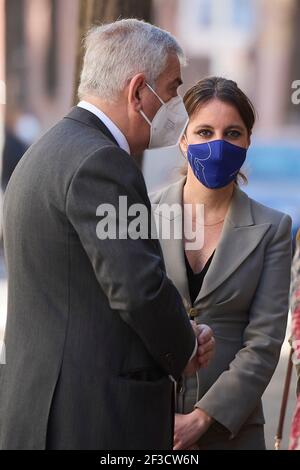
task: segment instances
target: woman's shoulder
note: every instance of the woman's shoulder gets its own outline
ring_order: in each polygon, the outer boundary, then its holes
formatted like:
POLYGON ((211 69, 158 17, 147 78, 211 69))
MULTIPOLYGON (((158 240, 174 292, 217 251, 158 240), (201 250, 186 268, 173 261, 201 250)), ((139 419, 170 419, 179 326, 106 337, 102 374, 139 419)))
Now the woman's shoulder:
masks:
POLYGON ((148 194, 151 204, 160 204, 160 203, 166 196, 170 196, 168 198, 172 202, 176 202, 182 191, 182 189, 186 179, 186 177, 184 177, 172 183, 167 185, 162 188, 148 193, 148 194))
POLYGON ((287 223, 291 223, 291 217, 287 214, 283 212, 263 204, 260 202, 248 196, 246 196, 250 199, 252 213, 256 224, 269 223, 273 225, 279 225, 283 220, 287 223))
MULTIPOLYGON (((292 220, 288 214, 263 204, 247 195, 241 188, 237 188, 237 192, 238 206, 241 210, 246 205, 248 212, 250 204, 253 221, 256 224, 270 224, 275 228, 282 224, 290 228, 292 220)), ((158 190, 149 193, 149 198, 152 205, 158 205, 162 202, 176 203, 181 201, 182 189, 184 185, 186 178, 181 178, 181 179, 158 190)))

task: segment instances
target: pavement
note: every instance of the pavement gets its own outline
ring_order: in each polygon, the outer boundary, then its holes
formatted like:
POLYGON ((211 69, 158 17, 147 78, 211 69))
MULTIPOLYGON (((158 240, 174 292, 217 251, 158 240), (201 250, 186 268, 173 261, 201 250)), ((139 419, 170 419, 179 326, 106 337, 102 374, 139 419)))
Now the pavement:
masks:
MULTIPOLYGON (((266 423, 265 431, 267 447, 269 449, 274 449, 274 438, 279 417, 280 406, 283 389, 286 370, 289 351, 289 346, 286 338, 282 351, 280 361, 273 377, 264 395, 263 399, 266 423)), ((6 316, 7 292, 7 283, 5 267, 3 258, 0 254, 0 340, 2 339, 5 326, 6 316)), ((281 448, 284 450, 288 448, 288 437, 292 416, 296 401, 295 399, 296 381, 295 373, 294 370, 290 390, 286 417, 284 435, 281 448)), ((287 337, 288 339, 289 334, 288 332, 287 337)))

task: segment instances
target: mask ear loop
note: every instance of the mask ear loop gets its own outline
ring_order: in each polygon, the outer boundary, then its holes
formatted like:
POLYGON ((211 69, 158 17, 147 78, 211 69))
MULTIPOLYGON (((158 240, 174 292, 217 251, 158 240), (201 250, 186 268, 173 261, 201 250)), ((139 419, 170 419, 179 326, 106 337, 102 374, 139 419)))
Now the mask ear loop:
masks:
POLYGON ((146 81, 146 85, 158 99, 161 103, 162 105, 166 104, 149 84, 146 81))
MULTIPOLYGON (((159 96, 151 86, 146 82, 146 85, 151 91, 158 99, 161 103, 163 106, 165 103, 159 96)), ((140 110, 140 113, 146 121, 151 127, 152 123, 142 110, 140 110)))
POLYGON ((140 112, 140 113, 149 125, 151 128, 152 123, 151 122, 148 118, 143 111, 143 110, 138 111, 140 112))

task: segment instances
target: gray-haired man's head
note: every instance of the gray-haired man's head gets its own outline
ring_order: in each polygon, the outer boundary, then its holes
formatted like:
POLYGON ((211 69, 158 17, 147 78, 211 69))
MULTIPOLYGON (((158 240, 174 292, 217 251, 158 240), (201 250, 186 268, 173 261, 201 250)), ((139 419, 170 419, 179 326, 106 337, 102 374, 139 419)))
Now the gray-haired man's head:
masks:
POLYGON ((149 89, 146 84, 150 84, 165 103, 176 95, 178 87, 181 83, 181 65, 185 63, 184 53, 174 37, 169 33, 148 23, 134 19, 124 19, 113 23, 95 27, 90 30, 86 36, 85 43, 85 56, 78 93, 81 99, 87 99, 97 105, 101 101, 101 108, 104 112, 108 111, 113 115, 110 115, 126 136, 133 154, 145 149, 149 141, 149 126, 141 116, 140 111, 144 112, 151 121, 162 104, 149 89))
POLYGON ((78 93, 80 98, 87 94, 96 96, 107 101, 115 101, 130 79, 140 73, 144 73, 148 83, 155 88, 155 82, 166 68, 168 55, 175 54, 181 63, 185 60, 182 49, 171 34, 157 27, 145 22, 134 19, 124 19, 113 23, 92 28, 87 34, 85 40, 85 56, 78 93))

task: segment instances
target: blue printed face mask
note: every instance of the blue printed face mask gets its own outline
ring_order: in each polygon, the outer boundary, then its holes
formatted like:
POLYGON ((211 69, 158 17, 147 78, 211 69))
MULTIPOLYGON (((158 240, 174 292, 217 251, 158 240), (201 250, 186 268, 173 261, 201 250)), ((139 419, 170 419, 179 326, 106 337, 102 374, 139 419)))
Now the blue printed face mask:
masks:
POLYGON ((195 175, 200 182, 208 188, 215 189, 225 187, 235 179, 245 160, 246 159, 247 149, 232 144, 224 140, 217 140, 198 144, 188 145, 187 154, 189 163, 195 175))

